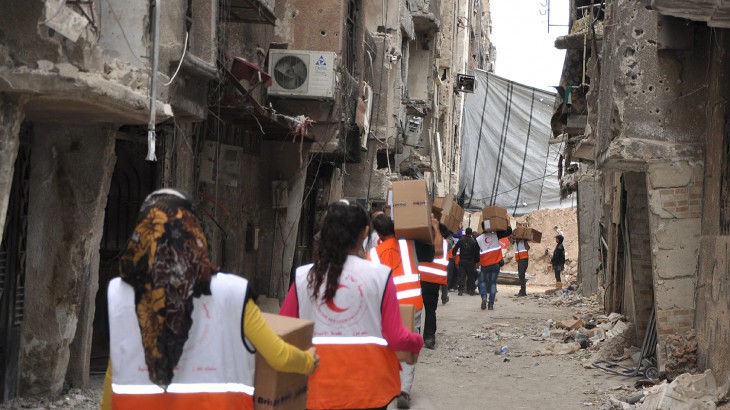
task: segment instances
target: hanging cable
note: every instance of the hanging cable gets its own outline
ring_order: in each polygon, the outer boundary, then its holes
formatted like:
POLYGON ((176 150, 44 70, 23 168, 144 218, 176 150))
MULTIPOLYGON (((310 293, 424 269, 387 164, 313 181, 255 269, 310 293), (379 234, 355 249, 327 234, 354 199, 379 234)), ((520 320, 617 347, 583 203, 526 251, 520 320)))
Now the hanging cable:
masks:
POLYGON ((507 88, 507 93, 505 103, 505 110, 499 144, 497 152, 497 169, 496 167, 492 187, 492 197, 490 201, 490 206, 495 205, 496 197, 494 193, 498 191, 500 179, 501 179, 501 170, 503 162, 503 152, 506 145, 506 140, 509 123, 511 116, 511 103, 514 85, 512 81, 508 81, 507 88))
POLYGON ((167 82, 162 85, 167 86, 168 86, 173 82, 177 75, 182 65, 184 58, 186 54, 189 36, 189 32, 186 31, 185 39, 184 41, 183 52, 177 67, 174 73, 168 82, 167 82))
POLYGON ((515 214, 518 206, 521 192, 521 188, 524 175, 526 160, 530 138, 531 131, 532 127, 533 113, 535 98, 535 89, 533 88, 532 92, 529 118, 527 135, 526 139, 520 176, 518 187, 518 191, 514 209, 513 210, 513 214, 515 214))

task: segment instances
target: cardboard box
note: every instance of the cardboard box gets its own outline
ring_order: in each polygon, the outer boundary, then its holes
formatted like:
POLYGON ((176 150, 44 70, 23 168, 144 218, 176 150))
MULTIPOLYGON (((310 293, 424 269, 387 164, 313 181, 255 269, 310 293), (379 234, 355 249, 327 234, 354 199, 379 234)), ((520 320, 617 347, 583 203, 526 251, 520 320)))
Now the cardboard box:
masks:
POLYGON ((481 232, 482 230, 481 212, 472 212, 467 214, 464 218, 464 229, 471 228, 475 232, 481 232))
MULTIPOLYGON (((308 376, 291 373, 281 373, 276 371, 267 363, 263 357, 257 354, 256 359, 254 410, 292 410, 306 408, 308 376)), ((275 333, 285 341, 301 349, 307 349, 312 346, 313 328, 314 322, 266 313, 262 313, 265 320, 275 333)))
POLYGON ((484 231, 489 232, 506 230, 510 227, 509 220, 506 209, 495 206, 482 209, 482 224, 484 231))
POLYGON ((398 238, 417 240, 429 244, 433 243, 433 231, 431 213, 431 204, 428 195, 426 184, 424 180, 409 180, 407 181, 397 181, 392 183, 393 199, 391 214, 395 227, 395 233, 398 238))
POLYGON ((517 239, 522 239, 536 243, 541 243, 542 233, 532 228, 527 227, 523 225, 518 225, 513 232, 513 236, 517 239))
POLYGON ((457 232, 462 221, 463 220, 465 211, 455 200, 453 195, 450 194, 440 200, 440 207, 436 207, 436 202, 434 202, 434 214, 441 224, 442 222, 449 230, 453 232, 457 232), (437 215, 437 210, 439 211, 437 215))
MULTIPOLYGON (((413 305, 405 304, 406 305, 401 304, 400 307, 401 316, 403 324, 411 331, 415 330, 414 329, 415 319, 415 311, 413 305)), ((397 350, 396 355, 397 359, 408 364, 415 364, 415 355, 411 352, 398 352, 397 350)))

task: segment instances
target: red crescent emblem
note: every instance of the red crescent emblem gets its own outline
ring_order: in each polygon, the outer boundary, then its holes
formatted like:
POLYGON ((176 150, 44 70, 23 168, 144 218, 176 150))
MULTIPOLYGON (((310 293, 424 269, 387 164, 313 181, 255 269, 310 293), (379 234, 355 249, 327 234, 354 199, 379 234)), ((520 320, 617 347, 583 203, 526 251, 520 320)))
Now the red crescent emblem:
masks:
MULTIPOLYGON (((347 308, 341 308, 335 304, 333 299, 326 301, 326 303, 327 307, 334 312, 338 313, 342 313, 350 309, 349 307, 347 308)), ((338 284, 338 289, 344 288, 348 288, 345 286, 340 284, 339 286, 338 284)))

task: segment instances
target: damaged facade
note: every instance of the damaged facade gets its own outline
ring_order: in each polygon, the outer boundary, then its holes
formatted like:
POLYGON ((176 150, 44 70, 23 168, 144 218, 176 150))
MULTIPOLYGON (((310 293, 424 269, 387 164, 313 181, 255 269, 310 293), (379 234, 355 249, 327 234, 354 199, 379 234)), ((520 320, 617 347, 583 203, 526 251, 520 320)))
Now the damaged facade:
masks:
POLYGON ((642 345, 652 310, 656 310, 657 352, 660 368, 666 365, 669 336, 697 330, 699 368, 712 370, 720 381, 730 376, 727 314, 730 303, 724 291, 728 285, 728 194, 730 127, 728 60, 730 7, 722 2, 652 0, 638 1, 619 0, 602 2, 577 0, 571 2, 571 32, 556 41, 556 47, 567 50, 556 113, 553 119, 554 143, 564 144, 562 188, 565 195, 577 191, 580 246, 580 280, 584 293, 602 293, 606 312, 624 312, 636 324, 635 345, 642 345))
MULTIPOLYGON (((282 299, 293 268, 309 261, 316 225, 330 201, 343 197, 357 199, 374 210, 383 205, 390 181, 402 178, 425 178, 434 196, 456 192, 462 95, 455 93, 456 75, 467 73, 475 30, 486 45, 489 3, 460 0, 327 0, 314 6, 307 0, 92 1, 86 2, 51 0, 32 3, 8 0, 0 8, 0 172, 0 402, 21 394, 54 396, 67 387, 84 387, 91 372, 105 370, 108 356, 105 286, 116 274, 117 258, 135 224, 139 207, 147 194, 161 187, 180 187, 197 198, 214 260, 225 271, 247 276, 259 294, 282 299), (158 161, 144 161, 153 146, 158 161), (148 141, 150 122, 157 141, 148 141), (153 105, 149 96, 156 87, 153 105)), ((493 46, 488 54, 478 68, 493 62, 493 46)))

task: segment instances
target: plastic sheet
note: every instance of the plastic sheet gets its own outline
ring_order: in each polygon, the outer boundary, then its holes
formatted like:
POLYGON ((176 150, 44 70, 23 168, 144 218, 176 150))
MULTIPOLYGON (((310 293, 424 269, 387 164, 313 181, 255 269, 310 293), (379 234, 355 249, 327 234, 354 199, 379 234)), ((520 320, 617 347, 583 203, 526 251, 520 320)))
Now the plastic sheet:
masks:
POLYGON ((562 146, 548 143, 552 135, 550 124, 555 94, 526 86, 480 70, 475 70, 476 85, 475 92, 466 96, 462 128, 461 159, 459 198, 467 209, 474 210, 493 205, 503 207, 515 215, 527 213, 537 209, 567 207, 573 206, 570 200, 561 203, 557 167, 562 146))

